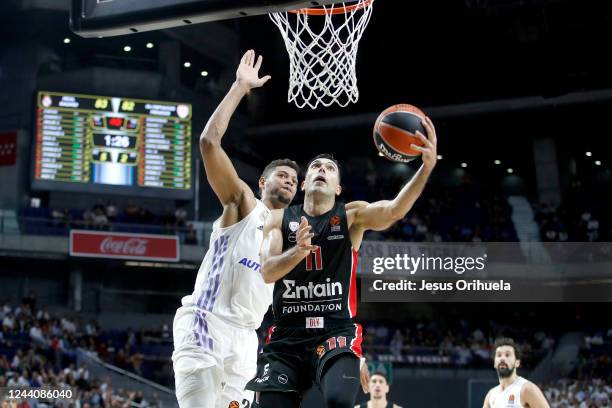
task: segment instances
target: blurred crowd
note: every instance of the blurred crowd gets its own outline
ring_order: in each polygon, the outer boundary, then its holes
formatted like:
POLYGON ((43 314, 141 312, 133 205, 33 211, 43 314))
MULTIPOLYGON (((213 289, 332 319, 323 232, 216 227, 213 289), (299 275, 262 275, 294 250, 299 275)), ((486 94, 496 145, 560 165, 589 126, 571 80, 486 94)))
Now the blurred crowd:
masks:
POLYGON ((537 209, 536 216, 536 220, 540 228, 540 234, 542 242, 610 242, 612 239, 612 225, 608 214, 602 214, 596 211, 580 207, 571 206, 571 207, 561 205, 557 207, 551 204, 543 204, 537 209))
MULTIPOLYGON (((47 385, 62 388, 70 388, 78 394, 79 407, 155 407, 161 404, 157 397, 147 401, 141 392, 114 387, 109 378, 95 378, 88 367, 77 360, 77 348, 84 350, 117 367, 170 387, 174 384, 170 357, 172 352, 172 327, 167 323, 141 330, 101 330, 94 320, 83 321, 80 317, 66 313, 52 313, 44 307, 38 306, 35 293, 31 293, 18 305, 3 301, 0 307, 0 387, 47 385)), ((402 319, 401 325, 391 320, 363 321, 363 348, 365 356, 372 361, 390 361, 397 367, 492 368, 492 344, 501 335, 513 337, 522 351, 522 367, 528 370, 533 369, 554 347, 560 334, 565 331, 555 323, 548 327, 540 321, 541 315, 517 314, 502 321, 483 314, 477 320, 468 308, 456 315, 402 319), (472 317, 468 319, 461 316, 468 313, 472 317)), ((612 376, 612 328, 605 330, 594 330, 586 335, 572 379, 546 385, 545 389, 553 407, 581 408, 606 407, 602 392, 609 392, 612 376)), ((262 343, 271 322, 269 316, 258 332, 262 343)))
MULTIPOLYGON (((447 365, 458 367, 469 367, 473 368, 488 367, 492 365, 493 344, 498 336, 512 334, 522 351, 524 362, 527 367, 537 364, 546 353, 554 348, 555 338, 543 331, 522 330, 518 328, 510 328, 501 323, 493 322, 484 323, 480 325, 471 324, 466 320, 462 320, 452 327, 441 327, 434 321, 424 321, 408 322, 400 328, 395 325, 368 324, 364 325, 364 333, 363 346, 365 352, 375 358, 379 358, 383 355, 390 355, 398 357, 409 354, 423 355, 427 353, 438 356, 448 356, 447 365)), ((394 360, 401 363, 402 359, 394 360)))
POLYGON ((577 363, 572 373, 571 378, 567 378, 543 385, 543 390, 552 408, 610 408, 612 404, 612 327, 607 330, 597 330, 585 335, 577 363))
POLYGON ((194 245, 198 244, 198 237, 192 223, 188 222, 188 214, 185 208, 180 207, 171 212, 163 212, 159 214, 155 214, 146 208, 138 206, 135 202, 129 201, 125 207, 121 208, 114 202, 110 200, 105 202, 100 201, 92 207, 84 210, 80 209, 52 208, 38 208, 30 207, 23 210, 25 232, 54 235, 66 235, 71 228, 109 231, 166 234, 178 234, 184 244, 194 245))
POLYGON ((542 241, 547 242, 612 242, 612 215, 609 210, 612 206, 612 190, 594 182, 594 180, 572 180, 571 186, 565 193, 560 205, 555 205, 551 203, 543 203, 536 207, 536 220, 540 227, 542 241))
MULTIPOLYGON (((77 408, 98 407, 129 408, 160 407, 161 403, 158 395, 154 395, 151 401, 147 401, 141 391, 113 387, 110 378, 94 378, 84 364, 77 367, 76 350, 79 347, 93 352, 104 351, 105 345, 99 341, 101 334, 98 327, 93 320, 82 325, 76 317, 62 316, 53 316, 46 308, 36 308, 36 297, 33 293, 23 299, 20 305, 12 305, 5 300, 0 308, 0 387, 49 387, 72 390, 77 408)), ((26 405, 21 405, 20 408, 33 408, 45 406, 31 399, 26 405)), ((127 356, 130 361, 138 360, 135 353, 127 356)), ((135 363, 131 371, 137 372, 135 363)), ((113 351, 106 347, 106 352, 113 351)), ((124 368, 131 368, 124 364, 124 368)))
MULTIPOLYGON (((556 343, 555 335, 540 329, 535 330, 527 325, 523 327, 482 319, 480 323, 470 322, 465 319, 443 321, 434 319, 423 319, 417 320, 403 319, 400 326, 397 321, 362 321, 363 331, 362 347, 365 356, 370 360, 390 361, 396 366, 440 366, 460 368, 475 368, 492 367, 492 348, 496 338, 503 336, 512 336, 523 352, 523 367, 529 368, 537 365, 544 356, 553 349, 556 343)), ((272 321, 268 314, 258 332, 261 346, 263 345, 272 321)))
MULTIPOLYGON (((518 241, 511 217, 511 208, 505 197, 498 191, 485 189, 466 176, 457 187, 447 186, 443 188, 436 186, 426 189, 405 218, 384 232, 368 232, 367 239, 416 242, 499 242, 518 241)), ((393 176, 372 172, 361 178, 354 177, 350 174, 346 176, 346 192, 344 200, 358 200, 375 201, 394 198, 406 182, 406 176, 393 176)))
POLYGON ((543 386, 543 391, 550 404, 551 408, 608 408, 611 406, 612 394, 612 381, 598 378, 591 378, 586 380, 563 379, 543 386))
MULTIPOLYGON (((453 186, 433 185, 427 188, 406 217, 384 232, 368 232, 367 239, 374 240, 421 242, 505 242, 518 240, 511 218, 511 208, 505 196, 497 190, 483 187, 466 175, 459 183, 453 186)), ((110 199, 85 210, 54 208, 25 208, 22 214, 25 219, 45 219, 48 225, 42 230, 32 225, 26 225, 26 230, 31 233, 66 234, 69 228, 79 228, 133 232, 148 232, 169 234, 180 233, 184 243, 197 244, 197 234, 188 218, 187 210, 179 207, 173 212, 156 214, 130 200, 123 209, 110 199)), ((401 174, 395 173, 388 174, 377 171, 370 171, 362 174, 365 166, 354 164, 345 168, 342 175, 343 195, 339 198, 344 201, 361 200, 372 202, 395 197, 410 177, 408 168, 404 166, 401 174)), ((297 197, 297 203, 302 199, 297 197)))

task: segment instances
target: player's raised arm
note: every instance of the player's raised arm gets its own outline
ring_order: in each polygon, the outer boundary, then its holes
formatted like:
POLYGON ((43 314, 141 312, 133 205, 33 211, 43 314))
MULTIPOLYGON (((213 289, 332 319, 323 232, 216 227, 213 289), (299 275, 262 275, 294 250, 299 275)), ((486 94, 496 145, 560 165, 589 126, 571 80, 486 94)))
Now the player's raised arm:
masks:
POLYGON ((273 210, 264 225, 262 248, 260 256, 262 265, 261 269, 263 278, 266 283, 272 283, 282 278, 286 275, 302 261, 311 251, 316 250, 317 246, 311 245, 311 239, 314 235, 311 231, 311 227, 308 223, 305 217, 302 217, 296 236, 296 245, 282 253, 283 242, 282 227, 283 210, 273 210))
POLYGON ((385 200, 372 203, 360 202, 348 203, 346 208, 349 213, 349 221, 351 229, 372 230, 383 230, 388 228, 394 223, 405 216, 422 193, 431 173, 437 162, 437 139, 433 124, 429 118, 425 118, 422 122, 427 132, 427 137, 419 132, 415 133, 423 142, 425 146, 410 145, 413 149, 421 151, 423 163, 411 180, 401 190, 393 200, 385 200))
POLYGON ((251 89, 261 87, 269 80, 271 76, 259 77, 259 72, 262 62, 261 54, 255 63, 255 52, 251 49, 243 55, 236 73, 236 80, 232 85, 229 91, 212 115, 202 133, 200 137, 200 148, 204 163, 207 178, 213 190, 223 205, 232 203, 238 204, 246 194, 254 197, 253 192, 239 177, 232 163, 221 145, 221 140, 227 130, 231 117, 242 99, 251 89))
POLYGON ((527 407, 532 408, 550 408, 549 404, 542 392, 536 385, 530 382, 524 384, 521 390, 521 400, 527 407))

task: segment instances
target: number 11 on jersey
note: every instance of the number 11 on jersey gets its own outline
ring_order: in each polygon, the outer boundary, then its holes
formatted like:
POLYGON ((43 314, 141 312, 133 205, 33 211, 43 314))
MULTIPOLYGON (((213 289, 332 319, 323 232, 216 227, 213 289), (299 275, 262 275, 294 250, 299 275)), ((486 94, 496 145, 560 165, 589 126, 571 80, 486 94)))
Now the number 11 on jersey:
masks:
POLYGON ((323 263, 321 253, 321 247, 317 247, 317 249, 316 250, 311 252, 306 258, 306 270, 308 271, 312 271, 313 269, 313 258, 314 256, 316 270, 323 270, 323 263))

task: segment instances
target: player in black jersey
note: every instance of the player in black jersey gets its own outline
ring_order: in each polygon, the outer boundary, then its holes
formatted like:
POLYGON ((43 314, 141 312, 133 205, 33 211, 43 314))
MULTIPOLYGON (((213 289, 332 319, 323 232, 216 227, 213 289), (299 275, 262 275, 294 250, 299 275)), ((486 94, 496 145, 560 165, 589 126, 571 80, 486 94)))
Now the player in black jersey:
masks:
MULTIPOLYGON (((258 360, 258 375, 247 384, 247 388, 259 392, 261 408, 299 408, 302 392, 314 383, 320 387, 328 408, 352 408, 360 382, 361 326, 354 322, 357 307, 356 290, 356 272, 358 253, 365 230, 384 230, 405 216, 421 194, 437 161, 436 136, 432 122, 427 118, 422 121, 428 135, 418 134, 425 146, 411 146, 422 152, 423 164, 411 180, 394 199, 372 203, 356 201, 345 204, 335 199, 341 193, 339 164, 331 155, 319 155, 309 163, 302 189, 305 193, 304 204, 281 210, 273 210, 265 224, 261 255, 261 272, 266 282, 275 282, 273 306, 274 322, 263 350, 258 360)), ((367 381, 362 381, 362 385, 367 391, 367 381)))
POLYGON ((387 395, 389 392, 389 385, 386 375, 380 372, 375 372, 370 376, 369 386, 370 400, 354 407, 355 408, 402 408, 402 407, 387 400, 387 395))

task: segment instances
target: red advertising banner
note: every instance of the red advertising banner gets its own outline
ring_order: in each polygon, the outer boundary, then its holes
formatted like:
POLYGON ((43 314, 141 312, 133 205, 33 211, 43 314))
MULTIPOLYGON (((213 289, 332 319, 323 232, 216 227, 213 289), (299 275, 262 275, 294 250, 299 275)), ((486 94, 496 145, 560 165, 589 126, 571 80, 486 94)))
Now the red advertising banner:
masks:
POLYGON ((11 132, 7 133, 0 133, 0 166, 11 166, 16 163, 17 141, 17 136, 16 132, 11 132))
POLYGON ((70 235, 70 255, 72 256, 137 260, 176 262, 179 260, 179 242, 177 236, 142 234, 118 233, 96 231, 76 230, 71 230, 70 235))

